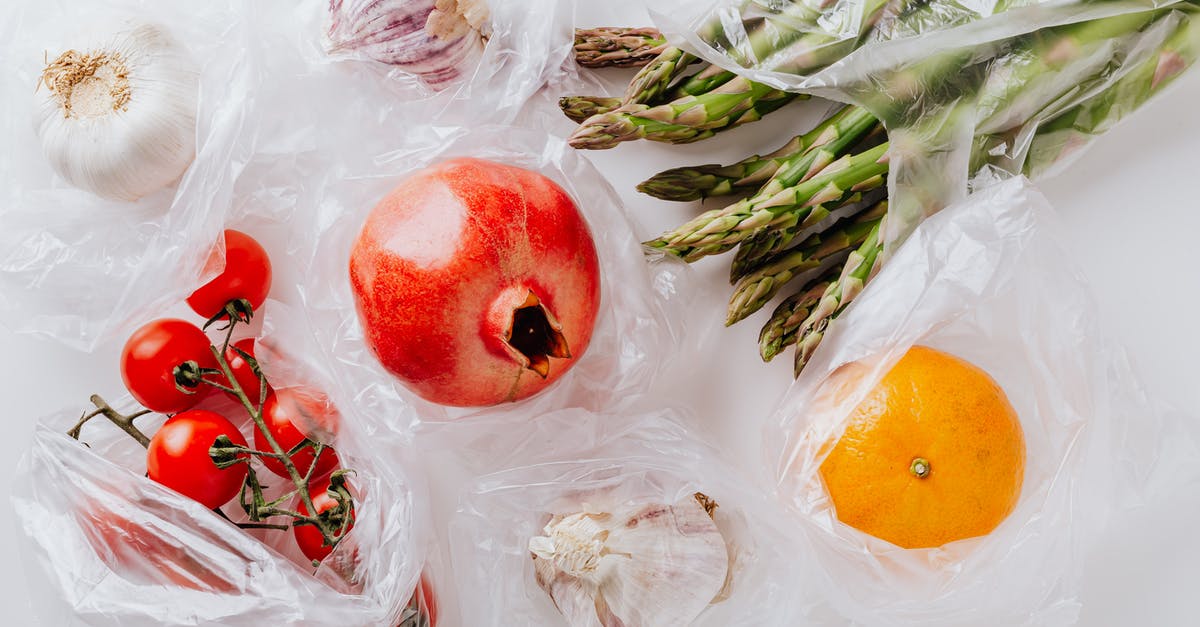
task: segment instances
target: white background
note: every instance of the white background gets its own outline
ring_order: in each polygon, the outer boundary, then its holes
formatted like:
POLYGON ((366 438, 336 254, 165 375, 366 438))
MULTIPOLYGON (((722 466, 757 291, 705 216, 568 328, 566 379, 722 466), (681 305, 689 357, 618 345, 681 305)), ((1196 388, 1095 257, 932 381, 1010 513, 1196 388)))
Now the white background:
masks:
MULTIPOLYGON (((1040 185, 1068 227, 1068 247, 1093 283, 1097 304, 1113 335, 1128 345, 1150 394, 1200 419, 1200 267, 1192 256, 1200 229, 1200 204, 1194 190, 1200 171, 1200 116, 1194 115, 1200 98, 1200 69, 1193 72, 1112 132, 1063 175, 1040 185)), ((1195 586, 1200 579, 1200 494, 1180 494, 1175 502, 1156 504, 1119 520, 1090 561, 1082 597, 1084 625, 1196 625, 1195 586)), ((756 334, 765 312, 730 329, 719 328, 728 295, 726 258, 696 264, 706 291, 699 305, 712 313, 707 331, 712 358, 670 378, 682 386, 671 395, 689 399, 698 416, 697 430, 735 456, 752 456, 758 449, 758 434, 740 427, 739 417, 766 413, 790 381, 790 359, 786 356, 766 366, 758 360, 756 334)), ((82 406, 93 391, 114 395, 122 388, 116 367, 119 345, 105 345, 87 356, 48 342, 15 336, 0 328, 0 395, 7 432, 0 440, 0 482, 7 487, 36 417, 65 406, 82 406)), ((696 206, 658 202, 637 194, 632 187, 650 173, 679 164, 734 161, 750 153, 770 150, 811 121, 814 105, 795 105, 761 122, 688 147, 641 143, 589 155, 625 200, 646 238, 693 215, 696 206)), ((15 559, 0 571, 0 603, 5 609, 4 625, 36 625, 30 611, 25 577, 15 559)), ((19 536, 11 516, 0 516, 0 555, 14 556, 19 536)), ((614 12, 611 6, 581 10, 580 25, 596 24, 614 12)), ((609 73, 612 94, 627 74, 609 73)))

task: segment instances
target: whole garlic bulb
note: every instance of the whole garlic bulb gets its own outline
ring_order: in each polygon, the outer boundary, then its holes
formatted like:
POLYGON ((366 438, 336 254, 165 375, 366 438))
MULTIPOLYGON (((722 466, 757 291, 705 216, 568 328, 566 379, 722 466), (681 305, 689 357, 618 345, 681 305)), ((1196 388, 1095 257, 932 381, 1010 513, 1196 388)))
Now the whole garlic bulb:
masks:
POLYGON ((425 84, 434 89, 442 89, 472 70, 482 52, 489 13, 484 0, 330 0, 328 37, 331 52, 353 50, 373 60, 396 66, 419 77, 425 84))
POLYGON ((729 559, 726 543, 711 516, 712 502, 700 494, 673 505, 653 504, 622 507, 613 512, 585 512, 554 516, 544 529, 545 535, 532 538, 529 543, 538 583, 547 592, 572 626, 619 627, 660 627, 688 625, 721 594, 726 584, 729 559))
POLYGON ((177 181, 194 159, 199 78, 198 68, 186 52, 167 32, 153 24, 124 24, 114 33, 60 53, 44 70, 35 96, 34 127, 53 170, 73 185, 109 199, 135 200, 177 181))

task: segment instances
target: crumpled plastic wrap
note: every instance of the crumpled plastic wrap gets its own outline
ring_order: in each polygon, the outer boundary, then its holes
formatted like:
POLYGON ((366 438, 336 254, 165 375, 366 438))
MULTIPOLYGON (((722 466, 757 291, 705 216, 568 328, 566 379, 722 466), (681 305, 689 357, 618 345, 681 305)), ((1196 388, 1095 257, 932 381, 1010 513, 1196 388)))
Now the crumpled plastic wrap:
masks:
POLYGON ((458 445, 459 454, 489 467, 493 471, 470 482, 448 527, 463 625, 568 625, 550 598, 536 582, 528 539, 541 534, 551 515, 578 513, 584 500, 599 508, 602 503, 675 504, 701 492, 718 503, 713 517, 730 550, 730 577, 726 596, 708 607, 693 624, 698 626, 740 624, 765 625, 800 624, 802 599, 795 594, 794 567, 805 557, 775 508, 763 498, 764 490, 722 460, 719 453, 693 438, 672 409, 642 414, 595 414, 576 409, 535 416, 519 428, 463 436, 458 445))
MULTIPOLYGON (((399 437, 383 438, 365 428, 379 418, 353 402, 319 362, 304 356, 316 354, 303 333, 288 331, 303 321, 283 304, 268 300, 264 335, 258 341, 258 353, 275 389, 298 388, 316 399, 327 394, 340 415, 335 443, 342 466, 355 472, 349 480, 355 495, 355 527, 315 571, 295 545, 291 531, 239 529, 204 506, 145 477, 145 451, 127 435, 100 417, 85 425, 81 437, 87 447, 65 435, 80 414, 70 410, 43 419, 19 465, 12 502, 31 553, 25 560, 40 567, 55 603, 38 608, 44 622, 56 625, 259 625, 263 624, 394 625, 420 581, 430 535, 424 480, 411 464, 412 455, 399 437)), ((249 440, 254 427, 243 409, 216 393, 200 404, 233 420, 249 440)), ((260 478, 277 492, 286 488, 286 482, 259 468, 260 478)), ((235 522, 247 519, 235 501, 222 509, 235 522)), ((112 405, 120 410, 136 406, 127 396, 112 405)), ((152 433, 156 420, 146 417, 143 432, 152 433)))
POLYGON ((222 254, 221 226, 245 214, 267 215, 278 206, 257 206, 234 184, 254 154, 270 153, 282 143, 303 153, 321 147, 334 164, 342 149, 336 138, 345 126, 389 133, 395 143, 406 135, 410 125, 434 118, 475 123, 511 121, 546 80, 558 77, 571 46, 572 6, 548 0, 525 3, 495 3, 488 41, 480 57, 458 81, 435 93, 412 76, 379 63, 325 53, 322 41, 329 3, 315 0, 299 3, 276 0, 246 3, 223 0, 196 5, 177 1, 107 0, 80 5, 66 0, 22 1, 9 8, 1 28, 0 56, 12 62, 13 70, 0 79, 0 99, 7 114, 0 121, 0 139, 8 147, 0 159, 0 224, 0 322, 15 331, 56 339, 81 350, 91 350, 102 342, 122 338, 142 321, 163 312, 221 269, 218 264, 205 269, 208 256, 222 254), (33 93, 48 53, 71 44, 71 35, 125 15, 162 24, 190 51, 201 67, 196 159, 177 184, 134 202, 108 201, 68 186, 47 165, 32 127, 33 93), (293 105, 303 98, 303 112, 293 105))
POLYGON ((710 9, 655 14, 657 21, 707 60, 774 87, 821 96, 862 106, 884 122, 891 143, 888 186, 890 203, 884 254, 889 255, 924 218, 966 196, 972 188, 1015 175, 1041 176, 1064 166, 1073 154, 1188 68, 1200 50, 1200 28, 1194 3, 1169 0, 1085 1, 997 0, 963 3, 952 0, 850 0, 828 3, 799 0, 727 0, 710 9))
POLYGON ((819 593, 834 610, 861 625, 1074 624, 1079 612, 1078 592, 1085 556, 1114 511, 1182 490, 1193 491, 1200 476, 1200 447, 1194 422, 1164 411, 1146 398, 1122 351, 1106 340, 1084 280, 1054 238, 1055 220, 1046 201, 1020 177, 985 189, 923 223, 849 309, 769 419, 765 436, 767 459, 773 465, 778 494, 806 545, 802 594, 819 593), (904 550, 839 522, 818 470, 828 450, 825 444, 840 437, 847 417, 878 379, 913 345, 929 346, 968 360, 989 373, 1003 389, 1019 415, 1026 442, 1025 478, 1016 509, 989 535, 929 549, 904 550), (858 383, 833 384, 830 375, 841 365, 854 362, 869 366, 858 383))

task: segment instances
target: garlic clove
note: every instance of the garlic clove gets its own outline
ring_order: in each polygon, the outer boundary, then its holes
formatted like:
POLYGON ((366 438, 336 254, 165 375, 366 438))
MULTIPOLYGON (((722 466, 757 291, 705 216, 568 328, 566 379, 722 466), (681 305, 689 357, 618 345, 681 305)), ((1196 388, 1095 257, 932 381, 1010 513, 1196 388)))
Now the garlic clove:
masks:
POLYGON ((80 37, 75 47, 56 55, 45 69, 35 93, 34 126, 50 166, 70 184, 109 199, 134 200, 168 186, 179 179, 194 159, 196 142, 196 116, 199 86, 199 71, 187 53, 161 26, 124 22, 112 34, 92 41, 80 37))
POLYGON ((590 511, 553 517, 544 529, 545 535, 530 539, 538 582, 573 625, 599 623, 606 626, 645 627, 689 624, 718 596, 726 584, 729 556, 725 541, 705 506, 694 497, 673 505, 652 504, 627 506, 612 514, 590 511))
MULTIPOLYGON (((608 627, 613 623, 604 623, 601 612, 597 608, 596 584, 569 575, 558 569, 550 559, 539 558, 535 551, 534 560, 535 578, 540 587, 548 593, 557 608, 571 626, 588 627, 608 627)), ((609 614, 605 608, 604 613, 609 614)))

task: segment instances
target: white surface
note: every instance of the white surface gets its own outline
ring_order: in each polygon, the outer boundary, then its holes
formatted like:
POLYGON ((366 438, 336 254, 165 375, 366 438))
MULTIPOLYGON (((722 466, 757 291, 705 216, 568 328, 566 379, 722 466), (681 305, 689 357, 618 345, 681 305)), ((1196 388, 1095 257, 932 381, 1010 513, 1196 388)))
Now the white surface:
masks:
MULTIPOLYGON (((1172 89, 1108 135, 1064 175, 1041 186, 1070 229, 1069 245, 1093 282, 1097 303, 1116 336, 1128 346, 1151 393, 1200 419, 1200 322, 1200 268, 1190 256, 1200 225, 1200 203, 1190 182, 1200 168, 1200 156, 1194 147, 1200 135, 1194 103, 1200 100, 1200 71, 1194 70, 1172 89)), ((1194 583, 1200 576, 1200 494, 1180 495, 1177 502, 1158 504, 1120 521, 1106 536, 1103 549, 1093 557, 1085 585, 1082 625, 1195 625, 1194 583)), ((671 397, 688 401, 699 417, 698 430, 732 454, 755 455, 760 434, 744 426, 768 410, 790 381, 790 358, 764 366, 756 356, 756 336, 763 313, 730 329, 719 329, 728 293, 726 258, 696 264, 706 289, 699 305, 707 311, 713 359, 668 375, 664 387, 671 397)), ((119 345, 107 345, 86 356, 53 344, 15 336, 0 328, 0 386, 9 433, 0 440, 0 478, 7 485, 36 417, 64 406, 83 406, 90 392, 114 393, 122 389, 116 367, 119 345)), ((646 238, 693 215, 695 205, 675 205, 638 196, 632 186, 650 173, 679 164, 729 161, 770 149, 818 113, 813 105, 798 105, 771 116, 768 120, 699 144, 678 147, 642 144, 590 155, 625 200, 646 238)), ((4 625, 33 625, 28 592, 22 570, 12 563, 0 572, 0 596, 6 609, 4 625)), ((0 549, 12 556, 19 540, 12 516, 0 516, 0 549)), ((611 74, 613 93, 626 73, 611 74)), ((584 14, 580 24, 599 23, 584 14)))

